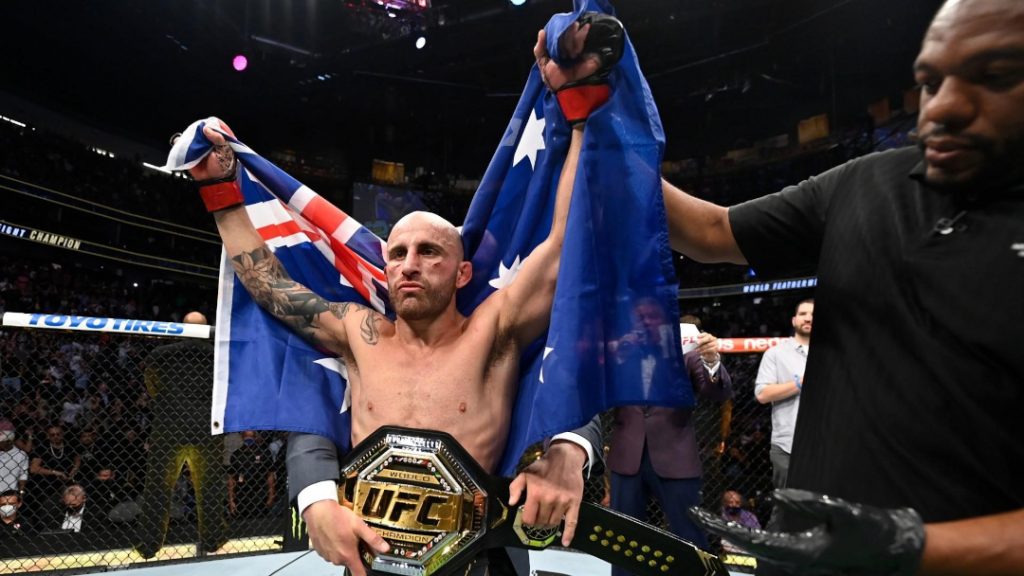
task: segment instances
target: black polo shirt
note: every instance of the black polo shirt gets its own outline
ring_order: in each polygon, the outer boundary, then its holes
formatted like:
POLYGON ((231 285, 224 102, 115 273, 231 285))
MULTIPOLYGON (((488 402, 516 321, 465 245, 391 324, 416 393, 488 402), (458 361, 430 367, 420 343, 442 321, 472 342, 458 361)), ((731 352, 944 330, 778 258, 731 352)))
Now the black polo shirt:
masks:
POLYGON ((1024 406, 1024 187, 956 195, 927 188, 922 182, 922 154, 914 147, 864 156, 780 192, 729 209, 730 222, 740 249, 760 276, 817 273, 815 322, 793 448, 789 485, 878 506, 914 506, 927 521, 942 521, 1024 508, 1024 428, 1019 424, 1024 406))

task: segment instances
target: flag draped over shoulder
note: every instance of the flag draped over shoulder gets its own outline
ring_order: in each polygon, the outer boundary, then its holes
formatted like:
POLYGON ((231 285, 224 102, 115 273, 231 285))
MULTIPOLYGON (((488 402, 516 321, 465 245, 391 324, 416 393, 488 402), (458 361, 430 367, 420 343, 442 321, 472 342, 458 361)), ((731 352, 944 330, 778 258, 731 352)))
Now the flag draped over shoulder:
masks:
MULTIPOLYGON (((659 172, 664 140, 658 115, 628 39, 622 60, 611 73, 612 99, 589 119, 576 177, 549 331, 524 352, 509 439, 499 472, 510 475, 525 448, 542 438, 577 427, 599 411, 622 404, 692 405, 693 397, 683 366, 678 330, 665 328, 657 366, 631 361, 618 343, 639 327, 634 307, 641 301, 660 307, 666 327, 677 323, 676 285, 667 238, 659 172)), ((349 448, 350 424, 344 365, 312 347, 256 305, 241 286, 224 257, 219 298, 213 432, 268 429, 308 432, 330 437, 343 451, 349 448)), ((467 315, 492 292, 510 283, 525 258, 548 235, 560 170, 567 153, 570 130, 534 67, 513 116, 477 191, 463 226, 463 240, 474 271, 472 282, 458 293, 459 310, 467 315)), ((391 316, 383 273, 384 243, 365 228, 233 138, 227 137, 244 168, 242 183, 250 219, 293 278, 331 301, 358 301, 391 316)), ((166 168, 180 170, 195 166, 212 147, 201 131, 205 122, 220 127, 215 118, 193 123, 171 151, 166 168)), ((576 0, 574 13, 556 15, 547 26, 550 54, 558 62, 557 39, 583 11, 612 12, 606 1, 576 0)))

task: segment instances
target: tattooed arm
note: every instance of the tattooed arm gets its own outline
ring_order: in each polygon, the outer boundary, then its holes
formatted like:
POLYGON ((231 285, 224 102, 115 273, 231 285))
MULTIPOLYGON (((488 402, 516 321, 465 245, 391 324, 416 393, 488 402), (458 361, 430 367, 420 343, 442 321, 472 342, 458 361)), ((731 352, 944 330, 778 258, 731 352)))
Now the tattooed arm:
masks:
POLYGON ((345 318, 353 312, 360 311, 360 330, 366 321, 375 328, 374 318, 378 313, 357 304, 328 302, 290 277, 280 262, 267 247, 249 220, 244 208, 238 207, 219 211, 213 214, 236 275, 257 304, 287 325, 311 344, 340 355, 348 346, 345 318))

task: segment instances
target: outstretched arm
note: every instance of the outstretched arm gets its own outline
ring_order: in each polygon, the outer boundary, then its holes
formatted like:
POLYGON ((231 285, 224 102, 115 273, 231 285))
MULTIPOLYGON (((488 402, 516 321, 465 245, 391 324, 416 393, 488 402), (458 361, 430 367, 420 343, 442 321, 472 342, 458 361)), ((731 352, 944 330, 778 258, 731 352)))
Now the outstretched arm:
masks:
MULTIPOLYGON (((313 345, 339 354, 348 346, 344 320, 347 314, 360 308, 365 315, 376 313, 354 303, 330 303, 302 285, 292 280, 280 262, 269 249, 249 219, 243 205, 238 204, 214 211, 214 218, 226 250, 236 274, 256 303, 280 320, 313 345)), ((233 173, 236 161, 223 136, 207 126, 203 133, 216 147, 204 160, 190 171, 195 179, 201 182, 221 179, 233 173)))
POLYGON ((689 195, 663 179, 662 184, 663 197, 666 209, 671 248, 697 261, 706 263, 723 262, 738 264, 747 264, 746 259, 740 250, 733 234, 728 215, 728 209, 689 195))
POLYGON ((621 56, 624 34, 620 23, 613 17, 589 13, 573 24, 562 34, 559 41, 566 56, 575 61, 574 66, 563 68, 551 60, 546 49, 546 32, 541 30, 533 50, 536 64, 545 84, 557 97, 561 111, 572 128, 569 150, 560 175, 550 233, 546 240, 536 247, 525 261, 516 278, 507 288, 495 294, 487 305, 497 306, 500 334, 508 334, 520 347, 542 335, 549 325, 567 217, 576 175, 579 154, 582 148, 583 128, 590 113, 607 101, 611 92, 607 85, 607 76, 621 56))

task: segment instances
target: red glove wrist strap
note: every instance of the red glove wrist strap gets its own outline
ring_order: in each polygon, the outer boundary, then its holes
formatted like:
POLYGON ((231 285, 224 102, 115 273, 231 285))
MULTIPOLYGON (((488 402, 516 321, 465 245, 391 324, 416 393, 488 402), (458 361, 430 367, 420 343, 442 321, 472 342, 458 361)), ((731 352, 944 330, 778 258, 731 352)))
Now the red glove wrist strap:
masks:
POLYGON ((569 123, 574 124, 585 121, 592 111, 606 102, 610 96, 610 86, 606 84, 584 84, 561 89, 556 94, 561 110, 569 123))
POLYGON ((244 198, 237 179, 234 178, 228 181, 223 181, 200 186, 199 191, 206 208, 209 212, 213 212, 235 206, 244 203, 244 198))

